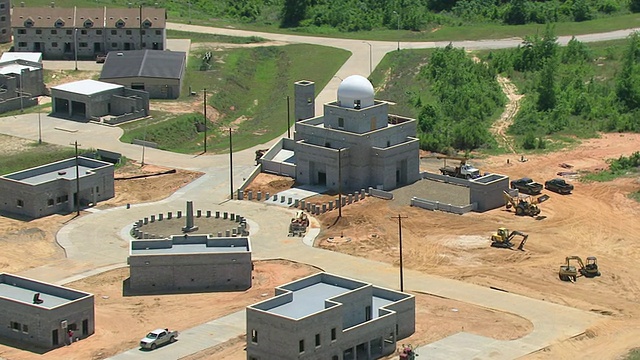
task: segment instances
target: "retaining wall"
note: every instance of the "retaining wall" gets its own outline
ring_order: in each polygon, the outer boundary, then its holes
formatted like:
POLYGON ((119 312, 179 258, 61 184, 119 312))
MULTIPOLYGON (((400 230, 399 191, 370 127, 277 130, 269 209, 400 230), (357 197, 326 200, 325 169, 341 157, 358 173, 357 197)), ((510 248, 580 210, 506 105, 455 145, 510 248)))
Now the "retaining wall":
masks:
POLYGON ((470 204, 463 206, 458 206, 449 204, 445 204, 437 201, 432 201, 415 197, 411 198, 411 206, 414 206, 429 210, 437 210, 459 214, 463 214, 471 211, 475 209, 476 204, 470 204))

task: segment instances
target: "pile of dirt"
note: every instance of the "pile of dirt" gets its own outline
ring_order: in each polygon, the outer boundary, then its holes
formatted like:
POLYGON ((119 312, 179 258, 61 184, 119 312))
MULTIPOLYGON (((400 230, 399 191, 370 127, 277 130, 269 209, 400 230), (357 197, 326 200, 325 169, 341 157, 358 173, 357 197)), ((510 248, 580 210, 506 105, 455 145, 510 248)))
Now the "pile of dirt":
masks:
POLYGON ((271 174, 264 173, 260 173, 251 183, 246 189, 245 192, 251 191, 255 194, 258 192, 274 194, 285 190, 290 188, 294 185, 295 181, 293 178, 285 177, 280 176, 271 174))

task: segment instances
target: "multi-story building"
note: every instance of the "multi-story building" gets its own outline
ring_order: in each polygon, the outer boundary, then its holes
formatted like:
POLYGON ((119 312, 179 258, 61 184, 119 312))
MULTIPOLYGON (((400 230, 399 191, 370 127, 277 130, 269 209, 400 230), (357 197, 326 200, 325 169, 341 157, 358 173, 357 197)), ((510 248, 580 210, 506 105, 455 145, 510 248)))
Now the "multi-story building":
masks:
POLYGON ((0 277, 0 321, 0 337, 26 345, 48 350, 68 344, 68 330, 73 331, 73 339, 82 339, 92 335, 95 330, 94 296, 88 293, 68 288, 4 273, 0 277))
POLYGON ((114 165, 103 161, 78 156, 77 168, 75 158, 60 161, 0 176, 0 211, 36 218, 56 213, 71 213, 75 208, 76 198, 82 206, 114 197, 114 165))
POLYGON ((409 294, 379 287, 366 283, 326 273, 319 273, 275 288, 275 297, 247 307, 246 314, 247 343, 246 350, 248 360, 287 359, 326 359, 337 360, 376 359, 394 352, 396 348, 396 341, 409 336, 415 332, 415 297, 409 294))
POLYGON ((162 50, 166 49, 166 9, 144 7, 136 8, 46 8, 14 7, 11 19, 15 51, 42 52, 44 59, 93 59, 99 54, 105 54, 109 51, 147 49, 162 50))
POLYGON ((43 69, 39 53, 4 53, 0 61, 0 113, 14 110, 23 109, 28 107, 37 105, 38 101, 37 97, 46 93, 43 77, 43 69))
POLYGON ((11 41, 11 23, 10 4, 10 0, 0 0, 0 43, 7 43, 11 41))

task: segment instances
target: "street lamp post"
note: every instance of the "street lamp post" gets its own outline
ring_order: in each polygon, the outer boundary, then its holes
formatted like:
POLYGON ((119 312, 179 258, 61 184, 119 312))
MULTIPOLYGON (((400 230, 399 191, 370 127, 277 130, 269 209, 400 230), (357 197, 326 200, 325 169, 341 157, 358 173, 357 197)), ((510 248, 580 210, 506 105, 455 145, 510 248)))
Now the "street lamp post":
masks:
POLYGON ((78 44, 77 33, 78 29, 76 27, 74 30, 74 49, 75 67, 76 72, 78 69, 78 44))
POLYGON ((399 248, 400 276, 400 291, 402 292, 404 291, 403 278, 403 258, 402 237, 402 219, 408 217, 404 216, 403 218, 399 213, 397 217, 393 217, 392 219, 397 219, 398 221, 399 244, 399 248))
POLYGON ((339 148, 338 151, 338 196, 339 194, 338 201, 338 210, 339 214, 338 218, 342 218, 342 184, 341 163, 341 152, 342 148, 339 148))
POLYGON ((229 144, 230 148, 229 152, 230 160, 230 171, 229 169, 230 175, 230 199, 233 200, 233 169, 232 140, 232 130, 233 129, 229 128, 229 144))
POLYGON ((370 48, 369 55, 369 72, 371 75, 372 71, 372 44, 368 42, 364 41, 363 42, 368 45, 369 45, 369 50, 370 48))
POLYGON ((79 169, 78 148, 78 144, 77 139, 74 143, 75 149, 75 158, 76 180, 76 186, 75 203, 77 214, 78 217, 80 214, 80 194, 79 173, 79 169))
POLYGON ((189 1, 188 4, 188 12, 189 16, 188 23, 191 24, 191 1, 189 1))
POLYGON ((141 167, 144 167, 145 163, 145 157, 146 139, 148 122, 148 118, 145 122, 144 132, 142 146, 142 156, 141 167))
POLYGON ((394 11, 393 12, 397 17, 397 25, 398 35, 397 50, 400 51, 400 15, 398 12, 394 11))
POLYGON ((207 151, 207 125, 208 121, 207 116, 207 90, 208 89, 204 88, 204 153, 208 152, 207 151))
POLYGON ((287 136, 290 140, 291 137, 290 130, 290 96, 287 96, 287 136))
POLYGON ((24 108, 23 101, 23 75, 24 69, 20 69, 20 82, 19 86, 20 98, 20 106, 21 104, 20 110, 22 114, 24 108))

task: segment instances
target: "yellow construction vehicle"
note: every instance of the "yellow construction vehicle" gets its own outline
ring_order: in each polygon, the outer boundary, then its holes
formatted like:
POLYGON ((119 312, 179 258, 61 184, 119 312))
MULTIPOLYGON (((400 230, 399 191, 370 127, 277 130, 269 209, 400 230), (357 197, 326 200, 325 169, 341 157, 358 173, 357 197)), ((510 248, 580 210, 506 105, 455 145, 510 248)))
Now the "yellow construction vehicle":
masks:
POLYGON ((511 241, 515 236, 522 236, 522 240, 516 249, 523 251, 528 238, 528 234, 523 233, 519 231, 512 231, 510 234, 508 228, 500 227, 496 233, 492 234, 491 239, 492 243, 491 244, 492 247, 505 248, 513 249, 514 245, 511 241))
POLYGON ((531 196, 514 196, 510 195, 507 191, 503 191, 503 196, 505 200, 507 210, 514 207, 516 215, 521 216, 525 215, 532 216, 536 216, 540 214, 540 209, 537 205, 549 199, 549 195, 543 195, 536 198, 531 196))
POLYGON ((564 281, 568 281, 575 282, 579 274, 585 277, 590 278, 596 277, 601 275, 597 263, 597 258, 593 256, 587 257, 587 261, 586 266, 582 260, 579 256, 568 256, 565 260, 567 264, 560 266, 559 275, 560 280, 564 281), (578 263, 579 268, 571 264, 572 260, 578 263))
POLYGON ((294 218, 292 218, 289 227, 289 236, 304 236, 309 225, 309 220, 306 214, 302 210, 298 210, 294 218))

